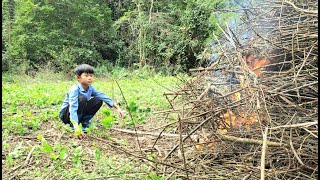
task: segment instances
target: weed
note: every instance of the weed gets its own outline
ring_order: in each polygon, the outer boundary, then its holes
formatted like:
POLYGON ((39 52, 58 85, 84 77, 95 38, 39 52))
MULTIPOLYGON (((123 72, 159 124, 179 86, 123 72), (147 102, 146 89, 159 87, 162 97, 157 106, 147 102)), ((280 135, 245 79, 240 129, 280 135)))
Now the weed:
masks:
POLYGON ((82 152, 83 154, 82 146, 79 146, 77 147, 71 151, 71 152, 74 157, 73 158, 73 162, 76 164, 80 164, 81 162, 82 152))
POLYGON ((13 158, 17 158, 21 156, 23 152, 22 148, 21 150, 22 142, 20 142, 14 149, 13 151, 8 154, 9 156, 13 158))
POLYGON ((111 128, 114 123, 116 120, 117 119, 113 116, 108 116, 102 120, 101 121, 102 125, 106 128, 111 128))
POLYGON ((162 176, 158 176, 155 171, 151 171, 147 176, 146 175, 144 179, 149 180, 165 180, 166 178, 162 176))

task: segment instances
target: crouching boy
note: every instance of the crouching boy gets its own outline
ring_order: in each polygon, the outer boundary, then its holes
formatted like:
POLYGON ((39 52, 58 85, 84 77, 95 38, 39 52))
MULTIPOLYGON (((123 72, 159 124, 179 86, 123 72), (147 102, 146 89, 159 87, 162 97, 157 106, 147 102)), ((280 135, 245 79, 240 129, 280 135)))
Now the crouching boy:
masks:
POLYGON ((66 94, 65 98, 62 105, 61 109, 59 112, 59 118, 66 124, 70 124, 71 128, 77 132, 81 132, 80 134, 75 133, 76 138, 80 139, 84 138, 84 133, 91 123, 90 121, 96 113, 100 108, 104 102, 111 108, 117 111, 118 115, 120 118, 123 116, 121 108, 117 105, 105 94, 96 90, 92 85, 94 78, 94 68, 86 64, 82 64, 74 69, 78 83, 72 86, 66 94), (79 128, 78 130, 80 122, 82 125, 82 131, 79 128))

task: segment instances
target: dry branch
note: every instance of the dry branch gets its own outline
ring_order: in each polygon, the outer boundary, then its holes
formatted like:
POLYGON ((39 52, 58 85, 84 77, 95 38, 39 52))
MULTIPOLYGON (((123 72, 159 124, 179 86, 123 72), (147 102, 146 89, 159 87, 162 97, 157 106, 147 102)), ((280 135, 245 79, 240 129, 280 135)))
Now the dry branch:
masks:
POLYGON ((261 170, 261 180, 264 180, 265 178, 265 162, 267 147, 267 140, 268 130, 268 126, 267 128, 266 126, 265 131, 263 135, 263 143, 262 147, 261 160, 261 166, 260 164, 261 170))
POLYGON ((210 179, 265 179, 318 179, 317 161, 318 157, 318 122, 314 120, 318 118, 318 11, 318 4, 317 0, 299 1, 266 0, 255 5, 251 4, 238 10, 234 9, 224 11, 240 13, 241 21, 233 28, 227 24, 218 25, 222 33, 219 37, 214 33, 214 58, 218 60, 207 67, 190 69, 193 78, 175 91, 168 93, 164 93, 170 105, 170 109, 156 112, 181 117, 175 120, 179 134, 166 134, 165 128, 159 133, 140 132, 159 137, 153 145, 167 150, 164 160, 172 166, 164 165, 159 172, 168 178, 174 175, 181 178, 210 179), (167 142, 165 138, 159 139, 160 135, 181 137, 180 141, 167 142), (189 141, 190 134, 198 139, 189 141), (188 174, 186 170, 194 169, 192 174, 188 174), (185 155, 182 161, 180 154, 185 155), (180 145, 180 151, 176 150, 180 145))
POLYGON ((32 152, 33 152, 36 146, 33 146, 32 149, 30 151, 25 161, 25 164, 29 164, 31 160, 30 159, 31 158, 32 152), (30 160, 30 161, 29 161, 30 160))
MULTIPOLYGON (((215 36, 215 57, 216 61, 209 66, 189 70, 194 77, 174 92, 164 94, 172 107, 160 113, 175 114, 182 118, 181 124, 176 129, 181 128, 180 135, 189 134, 182 139, 186 162, 179 159, 179 153, 176 149, 180 143, 165 143, 159 139, 156 145, 167 144, 161 149, 170 149, 164 160, 175 164, 179 167, 189 167, 195 169, 195 175, 190 175, 190 178, 202 178, 213 179, 221 177, 225 178, 276 179, 317 179, 318 175, 317 165, 318 155, 318 122, 314 120, 318 118, 318 24, 317 13, 318 4, 316 0, 304 1, 296 0, 291 1, 269 0, 238 10, 226 10, 230 12, 238 12, 243 21, 233 28, 227 24, 223 27, 218 24, 223 36, 215 36), (199 138, 195 141, 186 141, 190 133, 199 138), (166 97, 173 94, 173 98, 166 97), (186 123, 187 119, 193 123, 186 123), (270 147, 267 154, 266 147, 270 147)), ((172 169, 160 172, 171 177, 173 173, 178 177, 187 178, 187 174, 182 170, 172 169)))
MULTIPOLYGON (((135 131, 130 130, 126 129, 112 128, 109 130, 114 130, 126 133, 135 134, 144 135, 159 136, 159 135, 162 136, 175 137, 179 137, 180 135, 178 134, 164 133, 158 132, 154 132, 138 131, 139 130, 135 131)), ((182 135, 184 137, 186 137, 186 135, 182 135)))
MULTIPOLYGON (((242 138, 226 135, 221 135, 219 136, 221 140, 232 141, 232 142, 243 143, 254 144, 259 145, 263 145, 263 140, 252 139, 246 138, 242 138)), ((287 145, 280 143, 268 141, 266 141, 266 145, 270 146, 271 147, 283 147, 287 146, 287 145)))

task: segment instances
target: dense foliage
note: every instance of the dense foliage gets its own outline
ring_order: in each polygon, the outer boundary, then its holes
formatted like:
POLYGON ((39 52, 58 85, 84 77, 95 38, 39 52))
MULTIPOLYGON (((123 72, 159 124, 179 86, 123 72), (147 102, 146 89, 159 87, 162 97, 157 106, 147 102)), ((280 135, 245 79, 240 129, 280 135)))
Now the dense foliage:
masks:
POLYGON ((172 72, 182 70, 186 71, 190 68, 206 64, 208 59, 200 56, 206 48, 213 32, 219 33, 216 25, 217 19, 213 13, 215 9, 221 8, 228 5, 221 0, 165 0, 161 1, 147 0, 126 0, 122 1, 102 0, 84 0, 80 1, 74 0, 57 1, 51 0, 2 0, 3 21, 2 52, 2 71, 7 70, 11 71, 18 70, 24 72, 36 71, 44 65, 49 64, 57 70, 68 71, 76 64, 83 63, 88 63, 95 66, 104 66, 117 65, 123 67, 139 68, 147 66, 151 66, 159 70, 164 70, 172 72))

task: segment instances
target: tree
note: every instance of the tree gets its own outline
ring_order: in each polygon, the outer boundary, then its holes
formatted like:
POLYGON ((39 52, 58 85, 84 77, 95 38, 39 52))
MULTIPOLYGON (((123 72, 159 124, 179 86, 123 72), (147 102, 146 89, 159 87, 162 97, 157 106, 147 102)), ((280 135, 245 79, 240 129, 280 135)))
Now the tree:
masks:
POLYGON ((202 52, 209 46, 209 42, 212 37, 213 32, 219 33, 216 23, 218 19, 214 13, 215 9, 224 7, 228 5, 227 1, 215 0, 164 0, 160 1, 150 0, 124 0, 120 1, 104 0, 66 0, 62 1, 46 0, 19 0, 13 1, 3 0, 4 17, 3 28, 5 33, 3 46, 7 47, 3 59, 13 67, 20 67, 24 64, 26 68, 38 69, 40 66, 50 63, 60 70, 69 71, 75 64, 84 63, 89 63, 96 66, 106 63, 111 63, 125 67, 138 67, 151 66, 159 70, 180 71, 186 71, 190 68, 205 65, 209 60, 201 57, 202 52), (13 19, 10 14, 14 15, 13 19))
POLYGON ((111 16, 111 12, 106 3, 102 0, 81 0, 83 1, 71 0, 60 1, 48 0, 44 1, 38 0, 20 0, 16 2, 15 17, 12 31, 9 33, 13 40, 9 43, 8 50, 9 55, 15 61, 10 63, 20 64, 26 62, 36 69, 41 65, 51 62, 58 67, 62 68, 66 68, 66 62, 69 61, 68 68, 74 64, 83 63, 90 63, 94 65, 103 60, 98 48, 102 38, 106 38, 106 34, 112 23, 111 16), (68 60, 64 59, 65 57, 73 58, 68 60))
POLYGON ((115 23, 117 32, 119 30, 120 40, 124 45, 122 48, 122 59, 126 59, 129 65, 139 63, 139 66, 150 65, 157 68, 168 67, 177 71, 177 69, 186 71, 190 68, 207 63, 203 59, 199 59, 198 55, 208 46, 207 39, 210 38, 213 31, 217 31, 216 19, 213 13, 214 8, 223 7, 225 3, 215 0, 195 0, 181 1, 176 0, 166 1, 159 1, 135 0, 133 4, 128 11, 123 14, 115 23))

